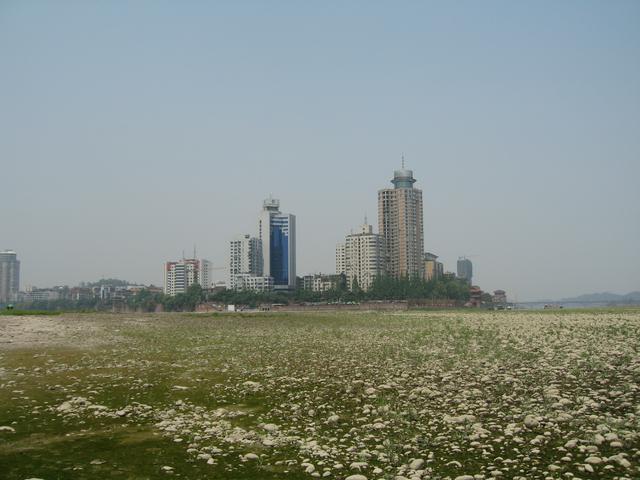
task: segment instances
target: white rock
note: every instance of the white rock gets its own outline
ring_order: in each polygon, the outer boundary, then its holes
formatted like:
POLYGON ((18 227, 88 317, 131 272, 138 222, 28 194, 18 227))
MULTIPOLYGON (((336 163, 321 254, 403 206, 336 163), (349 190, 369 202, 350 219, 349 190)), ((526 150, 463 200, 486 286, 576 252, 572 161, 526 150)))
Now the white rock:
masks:
POLYGON ((468 414, 464 414, 464 415, 457 416, 453 416, 445 415, 444 420, 446 423, 459 424, 473 423, 476 421, 476 417, 473 415, 468 414))
POLYGON ((577 439, 574 439, 567 441, 564 446, 564 447, 568 449, 572 449, 576 447, 578 443, 578 441, 577 439))
POLYGON ((589 456, 585 461, 585 463, 593 465, 596 465, 602 463, 602 459, 600 457, 594 456, 589 456))
POLYGON ((70 402, 66 401, 64 402, 56 408, 57 411, 62 412, 70 411, 73 408, 70 402))
POLYGON ((367 476, 366 478, 364 475, 358 474, 353 475, 347 476, 345 480, 367 480, 367 476))
POLYGON ((621 466, 625 468, 630 468, 631 466, 631 462, 623 457, 621 457, 623 456, 619 454, 609 458, 614 460, 621 466))
POLYGON ((15 429, 13 427, 7 426, 0 426, 0 432, 2 432, 15 433, 15 429))
POLYGON ((424 464, 424 460, 422 459, 414 459, 409 465, 409 469, 414 470, 419 470, 424 464))
POLYGON ((524 425, 528 428, 534 428, 538 426, 539 425, 539 421, 538 420, 535 416, 531 415, 527 415, 524 420, 524 425))

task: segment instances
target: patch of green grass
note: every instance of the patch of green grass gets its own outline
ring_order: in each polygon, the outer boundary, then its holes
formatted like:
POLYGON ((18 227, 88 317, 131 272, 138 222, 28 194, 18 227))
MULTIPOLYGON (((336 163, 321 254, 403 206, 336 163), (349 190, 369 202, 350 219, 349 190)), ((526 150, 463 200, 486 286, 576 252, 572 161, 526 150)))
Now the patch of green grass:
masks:
MULTIPOLYGON (((588 410, 573 423, 571 434, 577 437, 603 423, 621 435, 640 426, 624 423, 639 399, 631 366, 637 362, 640 322, 633 311, 611 313, 499 312, 306 313, 113 315, 68 316, 69 325, 89 325, 99 344, 91 347, 78 332, 68 346, 10 347, 0 351, 0 425, 15 427, 15 433, 0 432, 0 470, 3 478, 112 478, 157 479, 161 478, 290 479, 310 478, 298 464, 309 457, 321 473, 320 458, 300 448, 305 441, 315 441, 333 455, 326 465, 365 459, 372 466, 390 467, 377 477, 364 470, 368 478, 393 478, 398 465, 433 454, 431 478, 454 477, 467 471, 479 472, 497 458, 514 458, 514 446, 536 458, 542 468, 557 459, 557 448, 566 441, 557 432, 535 452, 506 438, 494 443, 508 424, 520 424, 525 413, 556 415, 555 399, 543 399, 543 389, 557 383, 561 395, 576 402, 566 409, 578 409, 578 399, 588 394, 600 401, 600 410, 588 410), (292 438, 274 450, 257 441, 233 442, 206 431, 216 422, 205 418, 222 407, 238 415, 224 419, 234 428, 263 433, 260 423, 274 423, 292 438), (71 397, 83 397, 112 411, 140 403, 153 407, 153 416, 99 416, 88 410, 65 416, 55 408, 71 397), (443 417, 471 414, 489 431, 487 454, 469 445, 473 424, 448 424, 443 417), (211 445, 224 450, 211 466, 190 451, 192 442, 197 451, 211 445), (172 433, 163 432, 156 423, 163 418, 178 419, 179 429, 172 433), (386 465, 363 453, 378 448, 392 460, 386 465), (239 455, 250 452, 265 456, 258 462, 241 462, 239 455), (611 390, 619 390, 624 397, 607 397, 611 390), (162 471, 163 464, 175 468, 172 475, 162 471), (371 427, 378 421, 388 423, 382 430, 371 427), (464 464, 464 471, 450 463, 452 459, 464 464), (255 390, 244 385, 248 381, 259 384, 255 390), (275 461, 296 460, 295 466, 275 461), (335 413, 340 421, 326 421, 335 413), (364 393, 373 386, 375 395, 364 393)), ((520 431, 525 446, 542 431, 520 431)), ((352 473, 346 468, 330 477, 340 479, 352 473)), ((601 478, 613 478, 617 470, 601 478)))

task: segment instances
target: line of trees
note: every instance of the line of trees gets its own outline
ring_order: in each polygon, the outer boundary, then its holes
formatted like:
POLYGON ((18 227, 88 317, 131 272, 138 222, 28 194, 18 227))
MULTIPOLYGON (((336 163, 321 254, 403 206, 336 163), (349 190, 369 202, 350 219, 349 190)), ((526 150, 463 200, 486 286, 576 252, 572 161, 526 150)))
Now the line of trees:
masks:
POLYGON ((463 303, 469 300, 469 286, 466 281, 456 278, 444 278, 428 281, 418 278, 396 278, 381 276, 376 279, 369 290, 365 292, 355 281, 352 290, 348 289, 345 284, 340 284, 337 288, 324 292, 315 292, 299 288, 292 292, 272 292, 258 293, 246 291, 238 292, 227 290, 209 296, 208 300, 222 303, 255 306, 264 303, 279 303, 283 304, 307 302, 359 302, 371 300, 452 300, 463 303))
MULTIPOLYGON (((331 290, 324 292, 315 292, 299 288, 291 292, 262 292, 224 290, 209 294, 198 284, 190 286, 186 292, 171 296, 143 289, 130 297, 120 306, 153 313, 161 304, 163 311, 194 311, 197 305, 206 301, 227 304, 237 304, 255 307, 261 304, 280 304, 326 302, 337 302, 342 303, 375 300, 451 300, 463 303, 469 299, 469 285, 463 280, 455 278, 444 278, 428 281, 417 278, 396 278, 381 276, 376 279, 369 290, 365 292, 355 281, 353 287, 350 291, 344 283, 331 290)), ((98 299, 86 299, 75 301, 64 299, 49 301, 37 301, 20 307, 32 309, 51 310, 110 310, 115 305, 110 301, 103 302, 98 299)))

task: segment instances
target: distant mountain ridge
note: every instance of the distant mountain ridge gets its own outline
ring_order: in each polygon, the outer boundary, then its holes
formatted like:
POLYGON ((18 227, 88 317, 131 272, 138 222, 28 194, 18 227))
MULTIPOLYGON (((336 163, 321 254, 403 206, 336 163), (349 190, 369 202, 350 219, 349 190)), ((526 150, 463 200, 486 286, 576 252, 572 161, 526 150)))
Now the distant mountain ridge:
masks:
POLYGON ((575 297, 564 298, 559 302, 602 302, 625 303, 640 303, 640 291, 634 291, 624 295, 607 292, 586 294, 575 297))

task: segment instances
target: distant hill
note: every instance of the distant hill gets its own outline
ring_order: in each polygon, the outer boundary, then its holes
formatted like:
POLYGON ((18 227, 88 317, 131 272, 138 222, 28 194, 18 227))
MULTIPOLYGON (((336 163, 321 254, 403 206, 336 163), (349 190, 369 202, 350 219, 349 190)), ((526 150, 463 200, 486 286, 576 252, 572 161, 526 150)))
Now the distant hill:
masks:
POLYGON ((586 294, 575 297, 561 299, 560 302, 596 302, 619 303, 640 303, 640 291, 635 291, 624 295, 607 292, 586 294))

